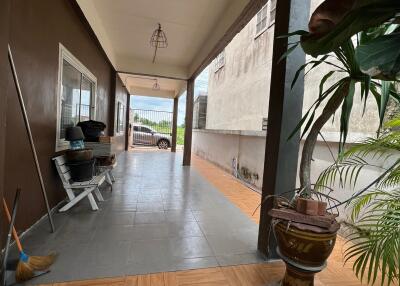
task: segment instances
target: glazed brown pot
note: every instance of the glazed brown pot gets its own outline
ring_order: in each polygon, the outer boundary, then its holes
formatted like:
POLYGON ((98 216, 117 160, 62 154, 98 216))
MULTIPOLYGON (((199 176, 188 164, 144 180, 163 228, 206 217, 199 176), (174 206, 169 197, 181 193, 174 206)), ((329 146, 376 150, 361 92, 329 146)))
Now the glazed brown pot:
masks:
POLYGON ((336 240, 336 232, 332 233, 319 233, 307 230, 301 230, 291 225, 290 225, 288 229, 286 223, 280 222, 274 226, 275 235, 278 243, 278 248, 281 256, 300 266, 304 266, 304 269, 308 268, 323 267, 327 259, 333 250, 336 240))

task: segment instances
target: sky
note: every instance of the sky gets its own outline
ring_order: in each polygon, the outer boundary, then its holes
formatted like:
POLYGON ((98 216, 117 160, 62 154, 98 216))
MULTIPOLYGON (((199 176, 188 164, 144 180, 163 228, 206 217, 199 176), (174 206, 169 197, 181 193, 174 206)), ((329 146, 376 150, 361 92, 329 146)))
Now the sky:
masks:
MULTIPOLYGON (((173 99, 168 99, 152 97, 140 96, 131 96, 130 108, 138 109, 153 110, 164 111, 168 111, 172 112, 173 108, 173 99)), ((207 93, 208 87, 208 67, 195 79, 195 90, 194 94, 195 98, 202 92, 207 93)), ((183 125, 185 117, 186 97, 186 92, 180 96, 178 106, 178 125, 183 125)))

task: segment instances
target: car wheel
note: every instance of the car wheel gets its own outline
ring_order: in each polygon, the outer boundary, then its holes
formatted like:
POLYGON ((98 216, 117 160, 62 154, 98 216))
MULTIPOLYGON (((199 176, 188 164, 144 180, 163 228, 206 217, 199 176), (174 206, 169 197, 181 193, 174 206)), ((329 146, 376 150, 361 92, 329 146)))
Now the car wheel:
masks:
POLYGON ((169 142, 167 140, 163 139, 162 139, 158 141, 157 145, 159 149, 168 149, 169 145, 169 142))

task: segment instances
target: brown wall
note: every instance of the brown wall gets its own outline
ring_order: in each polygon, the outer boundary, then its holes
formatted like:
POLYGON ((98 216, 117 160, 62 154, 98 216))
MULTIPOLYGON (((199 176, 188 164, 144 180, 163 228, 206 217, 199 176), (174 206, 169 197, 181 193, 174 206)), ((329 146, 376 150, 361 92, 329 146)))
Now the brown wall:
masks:
MULTIPOLYGON (((97 77, 97 120, 109 122, 110 101, 115 94, 112 82, 115 77, 115 72, 102 51, 79 16, 71 1, 65 0, 48 0, 34 1, 14 0, 11 5, 10 20, 10 38, 16 65, 31 127, 50 204, 52 208, 65 196, 51 159, 55 152, 57 105, 57 91, 59 46, 60 42, 97 77)), ((45 214, 45 207, 31 152, 15 90, 10 82, 9 85, 7 114, 6 145, 5 196, 9 203, 18 185, 22 188, 20 210, 17 221, 17 227, 19 231, 25 230, 45 214)))
MULTIPOLYGON (((0 200, 3 196, 4 188, 4 166, 5 144, 6 120, 7 101, 7 97, 6 93, 8 84, 8 77, 9 69, 7 57, 7 46, 9 35, 9 14, 10 0, 4 0, 1 5, 0 14, 0 81, 0 200)), ((4 217, 0 209, 1 216, 0 214, 0 237, 1 237, 5 228, 5 224, 4 217)))
MULTIPOLYGON (((113 136, 115 136, 114 140, 115 144, 114 149, 116 153, 124 152, 125 148, 125 131, 122 135, 117 133, 117 129, 118 101, 122 102, 125 106, 125 110, 128 108, 127 103, 127 96, 128 92, 119 76, 116 76, 115 100, 114 109, 114 113, 113 136)), ((124 119, 126 119, 126 116, 124 116, 124 119)), ((128 124, 127 122, 124 124, 128 124)))

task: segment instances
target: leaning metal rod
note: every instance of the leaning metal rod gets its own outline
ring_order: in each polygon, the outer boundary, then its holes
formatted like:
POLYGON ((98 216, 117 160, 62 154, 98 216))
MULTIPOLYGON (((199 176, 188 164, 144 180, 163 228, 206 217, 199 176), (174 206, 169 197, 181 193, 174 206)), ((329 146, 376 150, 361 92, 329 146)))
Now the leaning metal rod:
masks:
POLYGON ((19 100, 19 101, 23 116, 31 147, 40 183, 43 197, 46 205, 48 218, 51 228, 51 232, 55 232, 55 229, 50 209, 47 196, 45 187, 41 172, 39 163, 36 150, 34 143, 30 126, 25 106, 23 99, 21 90, 12 54, 11 49, 9 44, 8 47, 8 55, 9 61, 12 71, 14 81, 19 100))

